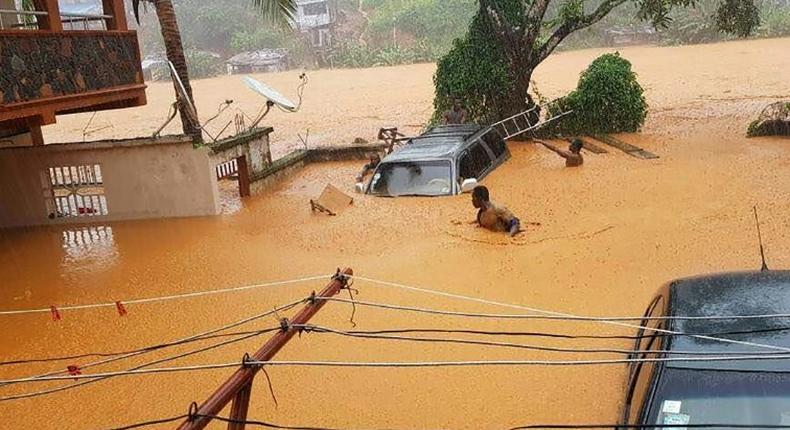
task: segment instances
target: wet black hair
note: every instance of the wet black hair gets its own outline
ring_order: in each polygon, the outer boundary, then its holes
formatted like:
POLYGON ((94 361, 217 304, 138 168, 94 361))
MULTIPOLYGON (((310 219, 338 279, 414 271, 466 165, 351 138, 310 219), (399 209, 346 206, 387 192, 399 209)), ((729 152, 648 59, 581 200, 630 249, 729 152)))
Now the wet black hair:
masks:
POLYGON ((580 139, 576 138, 578 139, 573 139, 573 140, 570 145, 572 150, 576 150, 578 153, 583 147, 583 143, 580 139))
POLYGON ((478 185, 473 190, 473 197, 474 197, 481 200, 487 203, 490 199, 489 195, 489 191, 486 186, 478 185))

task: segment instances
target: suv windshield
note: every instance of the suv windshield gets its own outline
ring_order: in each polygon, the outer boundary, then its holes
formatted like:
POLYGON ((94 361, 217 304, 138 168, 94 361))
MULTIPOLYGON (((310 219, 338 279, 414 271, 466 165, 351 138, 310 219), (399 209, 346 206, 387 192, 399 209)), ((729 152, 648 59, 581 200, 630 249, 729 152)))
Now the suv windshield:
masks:
POLYGON ((419 162, 394 162, 381 164, 371 180, 370 189, 370 194, 389 196, 412 195, 435 196, 452 194, 452 177, 450 161, 421 161, 419 162))
MULTIPOLYGON (((783 373, 724 371, 668 368, 661 376, 657 394, 652 405, 648 423, 661 424, 677 424, 680 429, 685 424, 774 425, 790 425, 790 374, 783 373)), ((728 427, 716 427, 723 429, 728 427)))

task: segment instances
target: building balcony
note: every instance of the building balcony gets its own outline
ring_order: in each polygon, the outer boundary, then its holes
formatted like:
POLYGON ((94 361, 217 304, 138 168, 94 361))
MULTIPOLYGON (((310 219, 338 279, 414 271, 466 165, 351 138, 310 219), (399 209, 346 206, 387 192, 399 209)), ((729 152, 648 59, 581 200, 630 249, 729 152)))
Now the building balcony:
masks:
POLYGON ((21 133, 32 133, 35 140, 36 128, 56 121, 56 115, 139 106, 146 104, 138 41, 135 32, 127 30, 122 0, 104 0, 104 13, 79 14, 60 11, 57 0, 35 0, 38 11, 23 11, 2 8, 15 2, 7 0, 0 0, 0 94, 0 137, 21 133))

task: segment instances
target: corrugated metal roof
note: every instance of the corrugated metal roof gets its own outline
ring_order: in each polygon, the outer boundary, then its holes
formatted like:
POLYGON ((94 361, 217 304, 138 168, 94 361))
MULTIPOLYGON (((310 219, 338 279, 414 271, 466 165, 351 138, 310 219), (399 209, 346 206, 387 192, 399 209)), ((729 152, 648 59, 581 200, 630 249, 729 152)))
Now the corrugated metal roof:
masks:
POLYGON ((282 62, 287 57, 287 50, 281 49, 262 49, 260 50, 240 53, 232 57, 226 61, 229 64, 235 66, 261 66, 275 64, 282 62))

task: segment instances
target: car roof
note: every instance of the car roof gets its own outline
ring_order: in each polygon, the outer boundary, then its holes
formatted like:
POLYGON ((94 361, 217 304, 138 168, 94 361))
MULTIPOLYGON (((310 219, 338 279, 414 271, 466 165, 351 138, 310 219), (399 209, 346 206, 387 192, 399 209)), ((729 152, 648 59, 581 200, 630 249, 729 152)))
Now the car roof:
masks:
MULTIPOLYGON (((678 317, 707 317, 714 316, 790 314, 790 271, 764 271, 728 273, 682 279, 670 282, 670 315, 678 317)), ((673 320, 669 326, 671 330, 685 333, 704 334, 741 341, 790 348, 790 317, 772 317, 755 319, 673 320)), ((768 360, 717 361, 703 362, 669 362, 668 367, 699 368, 717 370, 790 371, 790 360, 768 360)), ((668 349, 678 351, 704 351, 714 353, 730 353, 736 351, 760 353, 781 351, 740 344, 729 343, 686 336, 673 336, 668 349)))
POLYGON ((390 154, 382 160, 383 163, 409 161, 444 159, 451 158, 469 141, 478 134, 482 134, 487 129, 475 124, 465 124, 463 125, 445 125, 432 127, 422 134, 408 140, 407 144, 390 154))

